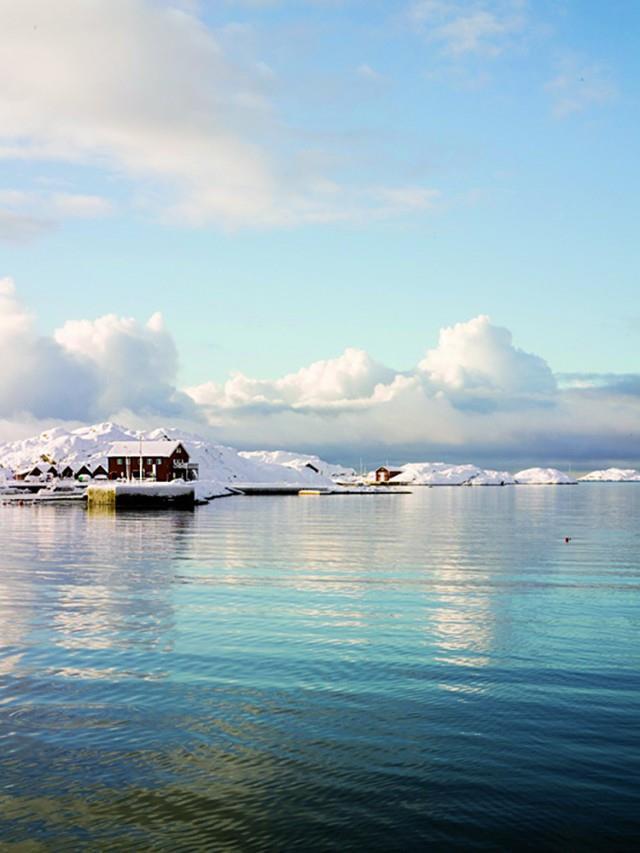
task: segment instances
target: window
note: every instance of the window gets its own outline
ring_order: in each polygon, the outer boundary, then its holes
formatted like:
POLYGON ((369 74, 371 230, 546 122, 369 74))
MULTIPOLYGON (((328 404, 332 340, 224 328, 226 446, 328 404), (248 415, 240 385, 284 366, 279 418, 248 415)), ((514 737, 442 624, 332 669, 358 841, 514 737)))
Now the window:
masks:
POLYGON ((153 462, 152 458, 147 458, 147 464, 152 464, 153 462))
POLYGON ((157 458, 156 463, 156 464, 160 465, 162 462, 161 458, 157 458))
POLYGON ((123 463, 123 459, 118 457, 117 462, 118 465, 122 465, 123 463))

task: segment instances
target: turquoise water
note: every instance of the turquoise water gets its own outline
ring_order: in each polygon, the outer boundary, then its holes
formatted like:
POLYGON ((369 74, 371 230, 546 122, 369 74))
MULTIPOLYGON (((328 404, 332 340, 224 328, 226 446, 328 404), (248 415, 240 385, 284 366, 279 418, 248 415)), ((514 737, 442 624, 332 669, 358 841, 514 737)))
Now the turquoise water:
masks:
POLYGON ((30 850, 190 850, 633 849, 640 830, 640 486, 595 484, 576 487, 433 488, 401 496, 227 498, 191 513, 94 515, 72 506, 0 507, 0 841, 30 850))

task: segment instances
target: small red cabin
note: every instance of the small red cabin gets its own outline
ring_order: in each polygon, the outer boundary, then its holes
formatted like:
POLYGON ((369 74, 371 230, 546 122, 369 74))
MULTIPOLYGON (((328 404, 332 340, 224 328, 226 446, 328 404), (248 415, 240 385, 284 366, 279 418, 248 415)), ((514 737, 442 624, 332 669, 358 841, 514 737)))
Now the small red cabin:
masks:
POLYGON ((385 466, 382 466, 375 470, 375 482, 387 482, 393 477, 399 475, 403 471, 400 469, 396 469, 385 466))

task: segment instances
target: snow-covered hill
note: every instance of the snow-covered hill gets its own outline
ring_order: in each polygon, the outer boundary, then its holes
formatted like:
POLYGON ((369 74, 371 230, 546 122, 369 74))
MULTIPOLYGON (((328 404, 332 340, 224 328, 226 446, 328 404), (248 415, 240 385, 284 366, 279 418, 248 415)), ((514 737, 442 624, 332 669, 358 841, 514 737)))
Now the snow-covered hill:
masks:
POLYGON ((0 467, 15 473, 32 467, 42 460, 59 468, 69 465, 76 471, 85 464, 92 470, 98 465, 106 465, 109 450, 113 442, 132 440, 160 440, 164 438, 183 441, 192 461, 199 464, 200 483, 198 487, 199 494, 206 495, 223 494, 228 486, 241 483, 275 483, 326 486, 332 485, 330 480, 308 468, 296 468, 245 457, 232 448, 210 442, 203 438, 172 428, 138 432, 110 422, 71 430, 57 427, 30 438, 0 445, 0 467))
POLYGON ((301 454, 293 452, 280 450, 276 451, 241 451, 239 455, 249 460, 271 464, 283 465, 299 471, 306 469, 311 470, 315 469, 318 473, 335 481, 353 481, 356 477, 356 471, 352 468, 326 462, 316 455, 301 454))
POLYGON ((620 469, 615 467, 602 470, 597 470, 590 473, 579 478, 580 481, 587 482, 640 482, 640 471, 633 469, 620 469))
POLYGON ((425 462, 423 463, 412 463, 402 466, 401 473, 391 478, 388 482, 393 485, 464 485, 473 478, 480 475, 481 469, 473 465, 453 465, 437 462, 425 462))
POLYGON ((128 440, 138 435, 113 423, 102 423, 69 431, 59 426, 29 438, 0 445, 0 465, 16 473, 43 461, 58 465, 69 465, 76 470, 85 464, 92 468, 106 464, 106 457, 108 449, 113 441, 128 440))
MULTIPOLYGON (((455 465, 439 462, 424 462, 420 463, 412 463, 401 466, 400 472, 389 480, 390 485, 438 486, 443 485, 458 485, 491 486, 522 484, 572 484, 577 482, 562 471, 549 468, 530 468, 513 475, 506 471, 498 471, 490 469, 483 469, 471 464, 455 465)), ((369 477, 372 481, 375 475, 372 471, 369 477)))
POLYGON ((490 469, 483 469, 477 476, 472 478, 469 484, 475 486, 490 486, 513 485, 515 482, 513 475, 506 471, 498 471, 490 469))
POLYGON ((529 468, 516 473, 514 477, 516 484, 557 485, 572 484, 576 484, 577 481, 564 472, 553 468, 529 468))

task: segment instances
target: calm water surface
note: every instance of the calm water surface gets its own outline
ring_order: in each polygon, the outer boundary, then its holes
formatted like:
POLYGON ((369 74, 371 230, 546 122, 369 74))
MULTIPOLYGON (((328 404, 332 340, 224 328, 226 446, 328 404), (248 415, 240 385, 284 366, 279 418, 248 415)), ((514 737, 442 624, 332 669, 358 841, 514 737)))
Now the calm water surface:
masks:
POLYGON ((640 485, 591 485, 575 487, 435 488, 404 496, 226 499, 191 513, 104 515, 69 506, 0 507, 0 848, 23 850, 341 850, 483 849, 626 850, 637 848, 640 828, 640 485))

